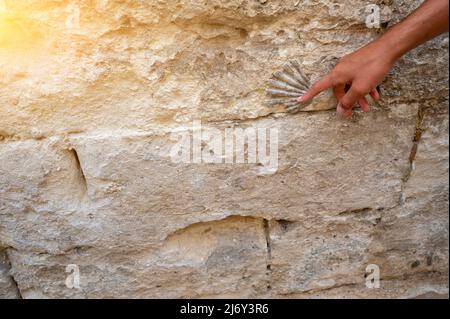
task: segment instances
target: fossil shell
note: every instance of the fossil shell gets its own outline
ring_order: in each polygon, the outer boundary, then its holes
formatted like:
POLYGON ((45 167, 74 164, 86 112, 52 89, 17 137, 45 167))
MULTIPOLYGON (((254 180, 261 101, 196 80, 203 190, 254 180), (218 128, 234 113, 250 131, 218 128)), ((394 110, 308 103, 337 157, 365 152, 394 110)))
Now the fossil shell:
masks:
POLYGON ((265 93, 269 96, 268 106, 273 107, 281 105, 285 107, 288 112, 294 113, 299 111, 310 104, 308 103, 301 103, 297 101, 298 97, 305 94, 309 89, 311 84, 309 79, 302 70, 299 61, 293 60, 288 62, 283 66, 282 70, 274 73, 268 83, 268 88, 265 93))

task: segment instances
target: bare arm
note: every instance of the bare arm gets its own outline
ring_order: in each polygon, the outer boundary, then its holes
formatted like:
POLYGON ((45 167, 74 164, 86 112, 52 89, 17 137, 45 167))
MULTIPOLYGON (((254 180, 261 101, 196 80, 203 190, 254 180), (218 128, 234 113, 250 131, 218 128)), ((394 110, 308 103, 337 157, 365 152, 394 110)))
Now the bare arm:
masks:
POLYGON ((449 0, 428 0, 403 21, 389 29, 384 35, 360 49, 342 58, 333 70, 314 85, 308 93, 298 99, 302 102, 308 101, 324 90, 332 88, 338 103, 337 112, 347 117, 352 116, 352 108, 358 102, 364 111, 369 111, 369 106, 366 97, 369 93, 376 101, 380 98, 376 88, 386 76, 397 60, 409 51, 423 43, 449 30, 449 0), (346 93, 345 88, 346 84, 351 86, 346 93))

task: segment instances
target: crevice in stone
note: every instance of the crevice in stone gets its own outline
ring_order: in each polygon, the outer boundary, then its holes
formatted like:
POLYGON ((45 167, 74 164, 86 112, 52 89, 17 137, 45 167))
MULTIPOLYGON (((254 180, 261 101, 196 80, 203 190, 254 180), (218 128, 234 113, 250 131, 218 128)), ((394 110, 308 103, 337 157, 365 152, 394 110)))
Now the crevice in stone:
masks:
POLYGON ((13 137, 13 135, 11 135, 5 132, 0 132, 0 142, 5 141, 7 141, 13 137))
POLYGON ((235 214, 237 215, 229 215, 225 217, 221 218, 203 221, 201 221, 189 224, 179 228, 172 232, 167 235, 163 240, 166 241, 173 237, 189 230, 193 228, 197 227, 201 225, 213 225, 216 223, 221 222, 226 220, 230 220, 238 218, 249 219, 259 220, 263 218, 256 216, 251 216, 239 215, 235 214))
POLYGON ((358 209, 343 211, 338 213, 338 216, 343 216, 355 214, 363 214, 368 212, 372 210, 372 208, 368 207, 363 208, 358 209))
POLYGON ((291 225, 295 223, 294 221, 283 219, 277 219, 276 221, 280 226, 283 231, 286 232, 288 231, 291 225))
POLYGON ((40 139, 32 137, 28 138, 21 137, 21 136, 4 132, 0 132, 0 142, 4 142, 4 143, 21 141, 26 140, 41 140, 42 138, 40 139))
POLYGON ((228 124, 232 124, 234 125, 251 123, 266 119, 272 119, 276 120, 278 119, 301 115, 327 113, 334 113, 336 108, 329 108, 331 109, 311 110, 302 110, 296 113, 282 112, 270 112, 266 114, 259 115, 255 117, 241 118, 230 118, 221 120, 209 119, 203 119, 202 122, 204 124, 215 125, 228 124))
MULTIPOLYGON (((301 291, 296 292, 296 291, 280 293, 280 295, 286 297, 291 295, 300 296, 309 296, 313 294, 327 292, 325 291, 330 291, 341 288, 349 287, 355 287, 353 288, 361 287, 365 287, 363 282, 358 283, 350 282, 348 283, 343 283, 328 287, 322 288, 315 288, 307 290, 301 291)), ((447 276, 443 273, 438 271, 426 271, 424 272, 420 272, 409 274, 394 276, 386 276, 380 279, 380 284, 383 288, 383 282, 394 281, 406 281, 416 279, 422 279, 428 276, 447 276)))
MULTIPOLYGON (((281 119, 289 117, 309 114, 330 113, 334 113, 336 108, 329 108, 331 109, 313 110, 302 110, 294 114, 286 112, 271 112, 254 117, 238 118, 240 117, 232 117, 219 120, 213 119, 202 119, 202 124, 211 125, 221 125, 230 124, 237 125, 254 123, 266 119, 281 119)), ((68 137, 83 134, 87 136, 95 135, 96 130, 88 131, 80 131, 73 132, 64 132, 64 134, 55 134, 46 136, 42 136, 38 138, 29 136, 25 136, 13 135, 5 133, 0 133, 0 142, 11 142, 34 141, 44 141, 53 138, 59 138, 62 140, 68 137)), ((162 134, 158 134, 154 131, 138 131, 135 135, 131 134, 118 134, 122 137, 126 138, 150 137, 159 136, 162 134)), ((163 134, 169 134, 173 131, 169 130, 163 134)), ((184 123, 188 125, 192 123, 184 123)))
POLYGON ((400 205, 403 205, 406 199, 405 198, 404 190, 411 176, 411 175, 415 168, 415 162, 418 150, 419 144, 421 140, 424 129, 423 125, 424 121, 426 107, 422 106, 419 106, 417 115, 416 120, 414 135, 412 140, 413 144, 410 151, 409 160, 409 166, 402 179, 402 187, 399 201, 400 205))
POLYGON ((410 153, 409 162, 411 166, 413 166, 415 161, 418 149, 418 145, 421 139, 424 130, 423 125, 425 112, 425 108, 421 106, 422 107, 419 107, 416 121, 416 125, 413 140, 413 145, 410 153))
POLYGON ((81 187, 83 194, 86 194, 87 192, 87 181, 81 164, 77 151, 73 148, 69 150, 69 151, 73 157, 74 158, 77 172, 77 178, 81 187))
POLYGON ((264 218, 263 221, 263 226, 266 243, 267 254, 266 269, 266 274, 268 278, 267 281, 267 289, 270 290, 271 288, 272 267, 272 247, 270 235, 270 227, 269 220, 264 218))
POLYGON ((23 299, 23 297, 21 291, 17 282, 15 278, 11 273, 10 275, 11 281, 15 288, 17 292, 18 297, 19 299, 23 299))
POLYGON ((359 285, 356 283, 343 283, 341 284, 329 287, 323 288, 313 289, 305 291, 303 292, 306 294, 311 294, 318 293, 335 289, 346 287, 355 287, 359 285))
POLYGON ((24 299, 23 298, 21 291, 17 282, 12 272, 12 264, 10 258, 8 254, 8 248, 3 249, 5 250, 0 249, 0 262, 3 258, 3 262, 7 269, 7 276, 8 276, 10 280, 10 284, 12 287, 14 291, 14 295, 16 295, 16 298, 20 299, 24 299))

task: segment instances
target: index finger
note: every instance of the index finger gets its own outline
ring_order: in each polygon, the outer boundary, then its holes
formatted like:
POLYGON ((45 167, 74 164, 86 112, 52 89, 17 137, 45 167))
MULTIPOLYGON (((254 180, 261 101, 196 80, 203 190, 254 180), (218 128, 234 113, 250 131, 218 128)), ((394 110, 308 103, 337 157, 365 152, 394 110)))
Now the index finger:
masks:
POLYGON ((313 98, 320 93, 325 90, 331 87, 332 87, 332 85, 331 76, 328 74, 321 79, 313 85, 309 91, 304 95, 300 97, 299 97, 298 101, 301 102, 305 102, 313 98))

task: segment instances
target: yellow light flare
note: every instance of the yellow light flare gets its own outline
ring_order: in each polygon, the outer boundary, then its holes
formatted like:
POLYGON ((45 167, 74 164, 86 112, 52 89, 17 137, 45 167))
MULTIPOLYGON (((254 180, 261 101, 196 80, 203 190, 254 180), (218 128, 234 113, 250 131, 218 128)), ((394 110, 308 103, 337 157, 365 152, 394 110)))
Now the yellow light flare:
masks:
POLYGON ((14 51, 27 49, 34 46, 41 36, 33 22, 20 14, 4 10, 2 12, 0 6, 0 50, 14 51))

